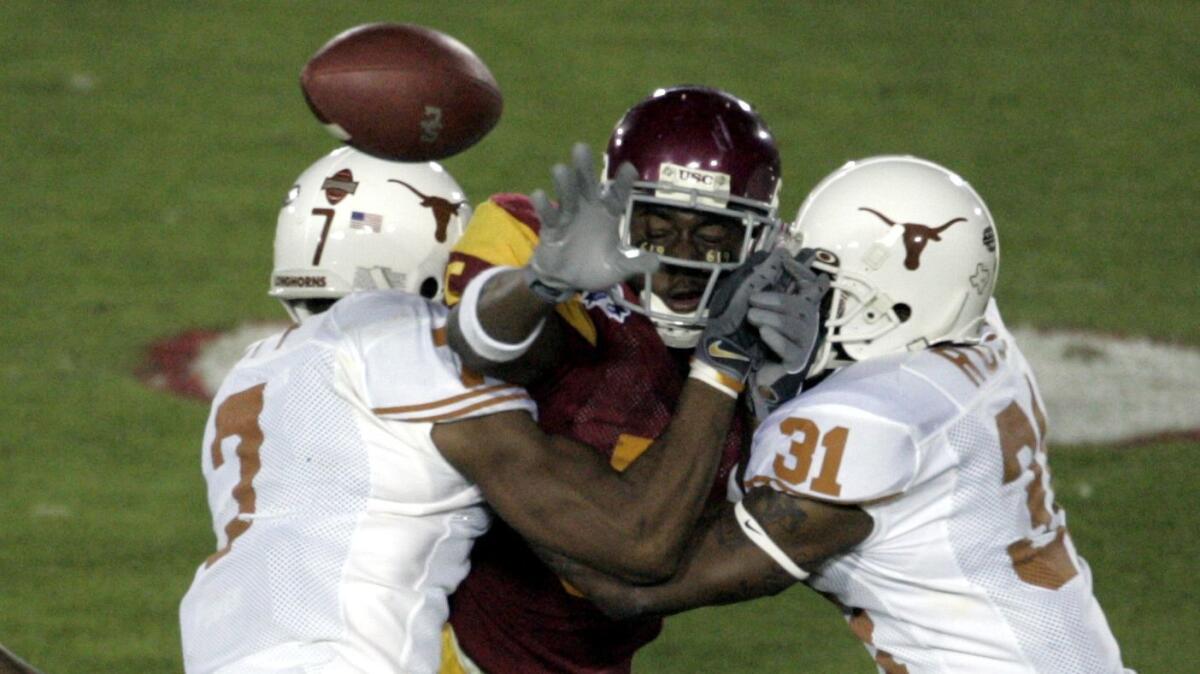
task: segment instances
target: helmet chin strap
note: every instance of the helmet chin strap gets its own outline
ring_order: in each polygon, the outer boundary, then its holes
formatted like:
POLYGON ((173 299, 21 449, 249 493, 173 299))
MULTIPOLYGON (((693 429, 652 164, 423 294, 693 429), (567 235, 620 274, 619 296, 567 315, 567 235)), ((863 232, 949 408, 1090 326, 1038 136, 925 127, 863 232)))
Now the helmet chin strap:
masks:
POLYGON ((655 325, 656 330, 666 346, 677 349, 693 349, 699 341, 703 327, 678 325, 660 321, 654 318, 654 314, 680 317, 680 319, 691 318, 691 314, 681 314, 673 311, 655 293, 650 293, 651 322, 655 325))
POLYGON ((304 319, 310 316, 309 312, 302 307, 302 300, 286 299, 279 300, 292 322, 298 325, 302 323, 304 319))

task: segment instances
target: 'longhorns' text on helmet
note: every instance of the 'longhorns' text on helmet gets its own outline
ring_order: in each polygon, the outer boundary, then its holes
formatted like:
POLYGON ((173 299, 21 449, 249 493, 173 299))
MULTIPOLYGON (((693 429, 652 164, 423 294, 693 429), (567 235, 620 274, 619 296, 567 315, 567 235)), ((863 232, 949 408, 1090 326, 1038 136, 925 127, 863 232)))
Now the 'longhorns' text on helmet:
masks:
POLYGON ((396 288, 437 300, 442 294, 442 273, 451 249, 472 213, 466 196, 456 180, 436 162, 404 163, 381 159, 345 146, 320 159, 299 176, 289 192, 278 217, 270 295, 280 299, 294 320, 299 321, 309 314, 305 300, 336 299, 355 291, 396 288))
POLYGON ((780 185, 780 159, 775 140, 765 123, 747 102, 720 90, 695 85, 660 89, 627 111, 614 129, 605 156, 606 180, 612 180, 623 163, 633 164, 639 175, 621 225, 621 238, 627 245, 644 247, 658 254, 662 263, 658 273, 690 277, 692 297, 681 311, 652 289, 652 274, 642 278, 637 298, 628 298, 620 288, 613 290, 614 299, 631 310, 648 315, 669 347, 693 346, 706 319, 708 302, 719 275, 740 265, 753 250, 773 245, 779 226, 776 212, 780 185), (713 249, 702 241, 679 241, 662 245, 638 236, 633 215, 656 209, 688 210, 728 224, 737 238, 727 248, 713 249))
POLYGON ((971 186, 956 174, 933 162, 909 156, 879 156, 850 162, 824 179, 806 198, 792 227, 792 236, 800 246, 821 249, 816 260, 830 262, 836 267, 827 323, 827 341, 812 373, 831 367, 837 357, 858 361, 900 351, 921 349, 940 342, 978 342, 985 310, 996 283, 1000 248, 990 210, 971 186))

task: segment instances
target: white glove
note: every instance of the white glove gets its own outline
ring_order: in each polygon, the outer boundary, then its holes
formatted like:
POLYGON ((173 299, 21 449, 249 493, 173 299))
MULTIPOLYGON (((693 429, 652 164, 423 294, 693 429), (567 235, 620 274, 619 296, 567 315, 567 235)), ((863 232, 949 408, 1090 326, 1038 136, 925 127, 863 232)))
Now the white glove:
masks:
POLYGON ((532 290, 548 302, 560 302, 578 291, 604 290, 634 275, 654 272, 658 266, 657 256, 644 251, 623 247, 620 242, 619 227, 634 182, 638 176, 636 169, 628 163, 621 165, 615 180, 602 190, 594 172, 592 155, 587 145, 578 142, 572 150, 572 167, 556 164, 551 172, 559 202, 553 205, 542 189, 532 193, 531 198, 541 224, 539 243, 525 271, 526 280, 532 290))

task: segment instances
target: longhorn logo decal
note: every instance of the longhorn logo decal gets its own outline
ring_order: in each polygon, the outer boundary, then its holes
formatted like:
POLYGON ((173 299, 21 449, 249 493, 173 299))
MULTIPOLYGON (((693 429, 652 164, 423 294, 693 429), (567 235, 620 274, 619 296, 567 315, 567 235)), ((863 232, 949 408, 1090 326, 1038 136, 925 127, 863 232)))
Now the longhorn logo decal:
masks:
POLYGON ((457 214, 464 202, 452 202, 437 196, 428 196, 422 193, 408 183, 398 180, 391 179, 387 181, 403 185, 421 199, 420 205, 431 210, 434 215, 436 226, 435 237, 438 242, 446 242, 446 231, 450 218, 457 214))
POLYGON ((967 218, 959 217, 952 219, 937 227, 932 227, 917 223, 898 223, 889 218, 878 211, 867 207, 860 207, 859 210, 871 213, 879 218, 890 227, 899 224, 903 229, 903 242, 905 247, 906 255, 904 266, 910 270, 917 270, 920 265, 920 257, 925 248, 930 241, 940 241, 940 234, 958 222, 965 222, 967 218))

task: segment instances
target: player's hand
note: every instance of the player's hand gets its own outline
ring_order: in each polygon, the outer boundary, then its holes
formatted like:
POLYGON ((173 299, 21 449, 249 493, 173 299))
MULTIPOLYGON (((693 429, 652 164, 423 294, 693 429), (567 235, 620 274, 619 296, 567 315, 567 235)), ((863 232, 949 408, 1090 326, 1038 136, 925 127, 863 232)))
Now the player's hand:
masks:
POLYGON ((752 370, 762 361, 766 352, 755 327, 746 321, 751 305, 751 298, 775 285, 784 273, 784 265, 788 257, 786 251, 779 249, 769 254, 761 251, 753 254, 743 265, 720 280, 709 303, 709 316, 696 348, 694 357, 740 383, 744 382, 752 370))
POLYGON ((821 310, 823 301, 831 282, 831 274, 813 268, 815 250, 805 248, 793 259, 784 261, 784 275, 777 291, 769 290, 751 295, 747 321, 757 327, 761 338, 774 354, 750 375, 748 402, 755 417, 759 422, 780 405, 799 393, 822 344, 825 334, 821 310))
POLYGON ((551 202, 543 190, 534 192, 531 198, 541 224, 539 243, 526 270, 526 280, 538 295, 552 302, 562 301, 577 291, 606 289, 636 274, 653 272, 658 266, 657 256, 644 251, 622 247, 618 228, 638 173, 631 164, 622 165, 613 181, 602 190, 595 175, 591 151, 585 144, 579 143, 573 147, 571 168, 558 163, 551 171, 558 198, 557 204, 551 202))
POLYGON ((762 339, 790 375, 808 370, 825 334, 821 311, 822 303, 830 287, 831 275, 813 268, 815 249, 804 249, 793 258, 785 258, 782 262, 783 275, 776 287, 755 293, 749 298, 750 308, 745 319, 757 328, 762 339))
POLYGON ((806 378, 807 372, 788 373, 782 364, 773 360, 766 360, 752 372, 747 383, 747 391, 745 400, 756 422, 760 423, 781 405, 800 393, 806 378))

